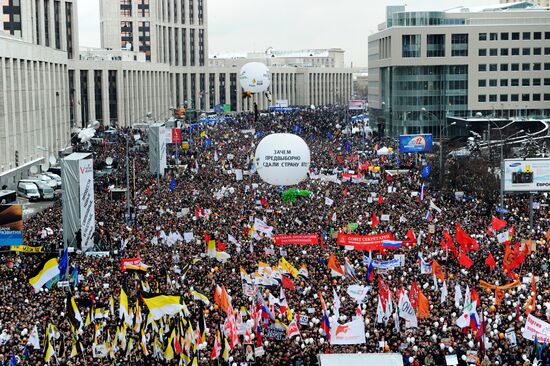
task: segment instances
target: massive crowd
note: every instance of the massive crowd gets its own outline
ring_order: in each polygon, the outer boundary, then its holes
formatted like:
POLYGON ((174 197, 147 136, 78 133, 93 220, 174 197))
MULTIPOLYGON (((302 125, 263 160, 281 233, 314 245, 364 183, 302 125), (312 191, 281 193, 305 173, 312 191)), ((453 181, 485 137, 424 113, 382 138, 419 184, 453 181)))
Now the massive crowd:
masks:
MULTIPOLYGON (((133 221, 125 224, 126 199, 114 199, 108 187, 125 185, 126 135, 131 137, 130 147, 137 146, 134 136, 140 131, 119 130, 118 134, 106 135, 104 143, 92 146, 97 171, 109 155, 115 159, 113 171, 95 179, 96 243, 106 256, 87 255, 77 250, 69 254, 68 286, 47 286, 35 294, 28 281, 30 273, 51 253, 62 247, 62 211, 60 202, 25 221, 25 245, 44 246, 46 254, 0 252, 0 365, 23 364, 44 366, 47 329, 53 324, 60 334, 51 339, 55 353, 48 364, 85 365, 143 365, 178 364, 295 365, 316 365, 318 353, 400 353, 405 365, 446 365, 446 356, 457 355, 458 365, 526 365, 538 358, 542 365, 550 365, 550 351, 541 343, 541 354, 533 341, 522 338, 527 312, 546 322, 550 317, 547 232, 550 227, 544 205, 535 211, 534 228, 529 227, 528 198, 521 196, 507 196, 502 213, 481 196, 465 191, 467 198, 457 198, 453 189, 430 188, 431 177, 421 177, 421 160, 412 155, 377 156, 376 147, 396 148, 394 140, 357 134, 349 137, 342 134, 343 109, 331 107, 285 113, 262 113, 255 122, 253 114, 238 115, 229 123, 203 124, 193 128, 188 149, 168 149, 169 169, 158 185, 156 177, 149 175, 147 150, 135 148, 130 152, 133 221), (272 132, 298 133, 310 145, 312 176, 337 174, 339 182, 328 179, 308 179, 296 187, 313 193, 292 203, 281 200, 282 187, 265 185, 255 173, 236 180, 234 169, 251 170, 255 148, 262 137, 272 132), (148 311, 142 298, 144 292, 180 295, 189 309, 184 319, 195 329, 201 329, 200 336, 185 337, 186 327, 175 326, 182 315, 156 323, 143 321, 139 327, 126 327, 118 312, 120 289, 125 288, 132 313, 146 320, 148 311), (391 270, 369 269, 363 259, 370 254, 336 244, 338 233, 351 232, 361 235, 391 232, 396 239, 413 243, 395 250, 371 253, 374 260, 385 261, 403 253, 405 264, 391 270), (241 268, 254 275, 260 262, 276 267, 282 256, 297 269, 307 267, 308 276, 285 275, 295 283, 284 291, 289 311, 279 314, 280 307, 273 307, 273 295, 279 298, 279 286, 259 286, 252 295, 249 286, 243 286, 241 268), (396 313, 402 288, 410 296, 417 284, 429 302, 428 315, 418 319, 418 327, 408 328, 402 318, 377 320, 380 284, 387 284, 392 293, 393 308, 396 313), (342 325, 358 315, 364 325, 366 343, 353 345, 333 346, 322 329, 322 296, 330 315, 334 314, 334 291, 341 301, 338 320, 342 325), (218 332, 225 329, 227 315, 213 299, 217 287, 222 286, 227 290, 241 330, 237 341, 223 342, 219 358, 211 359, 218 332), (273 227, 274 234, 320 234, 323 245, 289 245, 277 247, 267 234, 252 233, 255 217, 273 227), (514 229, 509 246, 525 257, 518 267, 505 273, 503 266, 505 247, 489 229, 493 216, 506 220, 505 230, 514 229), (459 257, 466 255, 474 261, 469 269, 462 265, 443 235, 445 230, 454 238, 457 223, 479 244, 466 252, 455 241, 459 257), (467 287, 476 302, 480 324, 459 328, 456 321, 462 314, 467 287), (80 334, 72 329, 67 316, 67 293, 72 294, 85 323, 80 334), (444 273, 448 297, 441 301, 443 283, 430 273, 422 274, 420 257, 428 263, 435 259, 444 273), (521 284, 504 292, 505 297, 496 305, 495 292, 481 287, 480 280, 501 287, 517 277, 521 284), (331 252, 343 267, 347 260, 355 275, 333 277, 328 265, 331 252), (268 329, 287 325, 296 318, 301 335, 282 339, 268 329), (139 257, 150 268, 145 272, 121 271, 121 259, 139 257), (365 169, 363 182, 341 181, 345 172, 366 164, 377 169, 365 169), (353 283, 372 287, 360 305, 346 292, 353 283), (209 239, 231 258, 222 261, 206 254, 209 239), (176 347, 173 358, 167 348, 176 327, 183 350, 176 347), (274 318, 253 319, 263 300, 274 318), (35 325, 40 339, 39 350, 28 342, 35 325), (536 295, 530 309, 524 306, 535 285, 536 295), (497 264, 492 270, 485 262, 490 252, 497 264), (209 304, 193 295, 193 290, 207 296, 209 304), (184 232, 195 234, 191 241, 183 240, 184 232), (454 304, 458 287, 464 297, 454 304), (75 265, 78 273, 78 284, 72 275, 75 265), (374 215, 380 224, 372 226, 374 215)), ((543 203, 545 195, 535 199, 543 203)), ((485 184, 474 177, 475 184, 485 184)))

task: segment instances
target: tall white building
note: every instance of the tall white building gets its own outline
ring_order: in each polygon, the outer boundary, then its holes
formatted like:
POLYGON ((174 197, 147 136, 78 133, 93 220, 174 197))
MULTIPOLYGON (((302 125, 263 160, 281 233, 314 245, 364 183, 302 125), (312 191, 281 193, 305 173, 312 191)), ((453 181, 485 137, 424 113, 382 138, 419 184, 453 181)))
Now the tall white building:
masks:
POLYGON ((3 0, 0 9, 0 85, 0 187, 4 185, 14 187, 17 180, 28 174, 31 166, 45 163, 50 153, 56 156, 69 145, 69 103, 68 62, 74 56, 77 49, 76 3, 71 0, 3 0))
POLYGON ((518 3, 470 8, 462 7, 445 11, 406 11, 404 6, 387 7, 386 21, 379 26, 379 32, 369 36, 369 104, 371 121, 375 121, 387 134, 396 135, 403 133, 432 133, 439 136, 441 127, 452 117, 462 118, 474 115, 478 112, 497 118, 550 118, 550 10, 527 2, 518 3))
MULTIPOLYGON (((254 95, 250 100, 243 97, 238 77, 240 68, 247 60, 235 60, 222 65, 218 64, 208 65, 207 0, 100 0, 102 49, 78 49, 77 0, 0 0, 0 125, 0 187, 4 185, 14 188, 19 179, 28 175, 31 167, 46 163, 52 155, 57 157, 70 147, 70 131, 72 127, 82 127, 95 120, 105 125, 128 125, 145 120, 148 114, 159 120, 167 117, 172 107, 185 106, 202 111, 212 111, 216 105, 228 104, 234 112, 252 109, 255 102, 260 109, 267 109, 270 103, 265 95, 254 95)), ((308 50, 309 54, 282 52, 269 63, 273 77, 271 89, 271 100, 286 99, 292 105, 318 105, 344 103, 351 98, 353 86, 352 69, 343 67, 343 50, 332 49, 326 51, 308 50)))

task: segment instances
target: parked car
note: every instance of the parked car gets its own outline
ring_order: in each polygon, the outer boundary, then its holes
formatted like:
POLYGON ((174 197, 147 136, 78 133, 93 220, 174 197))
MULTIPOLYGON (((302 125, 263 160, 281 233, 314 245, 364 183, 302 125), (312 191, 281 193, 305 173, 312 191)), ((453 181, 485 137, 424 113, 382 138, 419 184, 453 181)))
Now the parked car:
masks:
POLYGON ((39 174, 34 177, 31 177, 31 179, 33 179, 35 178, 41 181, 42 181, 54 189, 57 187, 57 183, 55 179, 53 179, 48 176, 44 174, 39 174))
POLYGON ((8 190, 0 190, 0 204, 7 204, 16 202, 17 197, 16 199, 17 194, 16 191, 8 190))
POLYGON ((54 173, 48 172, 44 172, 43 174, 55 180, 57 184, 57 188, 61 188, 62 184, 62 180, 60 176, 60 175, 54 173))
POLYGON ((32 183, 36 185, 38 189, 40 196, 41 200, 53 200, 55 197, 55 193, 54 189, 42 181, 35 179, 24 179, 26 180, 22 180, 19 182, 28 183, 32 183))
POLYGON ((19 181, 17 187, 17 194, 22 197, 29 199, 29 201, 36 201, 40 200, 41 196, 38 189, 37 185, 31 182, 23 182, 19 181))

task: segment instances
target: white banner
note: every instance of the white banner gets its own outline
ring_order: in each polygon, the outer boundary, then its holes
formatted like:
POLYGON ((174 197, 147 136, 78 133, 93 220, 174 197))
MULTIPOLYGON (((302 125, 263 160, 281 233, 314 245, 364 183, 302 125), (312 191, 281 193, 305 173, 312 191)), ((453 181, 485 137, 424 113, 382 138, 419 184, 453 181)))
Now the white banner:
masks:
POLYGON ((162 126, 163 127, 159 127, 159 143, 160 163, 159 161, 160 167, 160 172, 163 177, 164 173, 167 166, 167 155, 166 140, 165 135, 166 137, 166 127, 162 126))
POLYGON ((364 323, 361 317, 357 317, 352 321, 348 323, 342 325, 335 321, 331 322, 330 337, 330 341, 331 345, 341 345, 362 344, 366 343, 364 323))
POLYGON ((522 334, 524 338, 530 340, 534 341, 536 335, 539 344, 550 343, 550 324, 542 320, 537 318, 530 314, 526 320, 524 329, 522 334))
POLYGON ((79 161, 80 187, 80 221, 82 244, 82 250, 85 252, 93 248, 94 244, 93 237, 95 230, 95 216, 94 193, 93 168, 93 159, 83 159, 79 161))
POLYGON ((354 285, 350 285, 347 290, 348 295, 354 299, 358 304, 362 303, 365 299, 371 287, 369 286, 354 285))

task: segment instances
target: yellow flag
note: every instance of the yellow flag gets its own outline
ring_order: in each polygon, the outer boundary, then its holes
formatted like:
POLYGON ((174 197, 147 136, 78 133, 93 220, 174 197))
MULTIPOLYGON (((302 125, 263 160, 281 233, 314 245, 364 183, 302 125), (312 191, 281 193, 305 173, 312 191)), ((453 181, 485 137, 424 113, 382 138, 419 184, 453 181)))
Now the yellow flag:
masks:
POLYGON ((298 270, 283 257, 282 257, 279 262, 279 264, 282 268, 285 271, 289 273, 295 278, 297 278, 298 274, 298 270))

